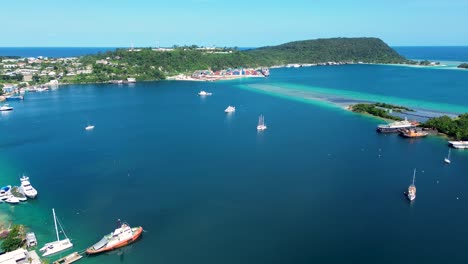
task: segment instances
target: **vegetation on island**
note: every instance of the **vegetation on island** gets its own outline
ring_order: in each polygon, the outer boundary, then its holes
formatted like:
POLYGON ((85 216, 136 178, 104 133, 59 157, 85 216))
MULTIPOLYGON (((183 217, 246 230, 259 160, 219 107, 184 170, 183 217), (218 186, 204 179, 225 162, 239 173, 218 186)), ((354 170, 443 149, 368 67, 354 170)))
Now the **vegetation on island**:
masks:
POLYGON ((24 226, 20 225, 13 225, 6 236, 3 240, 1 245, 1 249, 6 252, 12 251, 18 249, 22 244, 24 240, 25 236, 25 231, 24 226))
POLYGON ((201 49, 195 46, 174 47, 170 49, 153 49, 149 48, 137 49, 122 49, 84 56, 79 59, 79 64, 91 71, 85 74, 77 74, 73 76, 64 76, 62 82, 78 83, 95 82, 105 82, 111 80, 125 79, 129 77, 135 78, 139 81, 164 79, 165 77, 182 73, 191 73, 197 70, 208 69, 215 71, 229 68, 246 67, 267 67, 278 65, 297 63, 351 62, 380 63, 404 63, 408 61, 381 40, 376 38, 332 38, 292 42, 280 45, 241 51, 235 48, 201 49))
POLYGON ((410 111, 415 111, 411 109, 403 106, 400 106, 383 103, 359 103, 361 104, 356 104, 351 106, 351 110, 354 112, 362 113, 366 113, 375 116, 398 121, 402 120, 402 118, 395 116, 391 115, 389 110, 397 112, 410 111))
POLYGON ((468 63, 463 63, 459 65, 458 68, 468 69, 468 63))
POLYGON ((424 127, 437 129, 440 132, 445 134, 454 139, 459 140, 468 140, 468 113, 464 113, 466 114, 459 115, 457 118, 453 119, 447 116, 436 117, 430 119, 423 124, 424 127))

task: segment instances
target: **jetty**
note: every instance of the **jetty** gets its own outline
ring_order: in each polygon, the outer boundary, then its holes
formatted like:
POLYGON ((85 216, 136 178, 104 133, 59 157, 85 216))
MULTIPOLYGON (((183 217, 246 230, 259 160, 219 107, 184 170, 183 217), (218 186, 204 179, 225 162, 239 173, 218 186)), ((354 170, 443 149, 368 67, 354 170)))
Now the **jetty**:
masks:
POLYGON ((73 252, 73 253, 57 260, 52 263, 55 264, 67 264, 75 262, 81 259, 83 257, 77 252, 73 252))

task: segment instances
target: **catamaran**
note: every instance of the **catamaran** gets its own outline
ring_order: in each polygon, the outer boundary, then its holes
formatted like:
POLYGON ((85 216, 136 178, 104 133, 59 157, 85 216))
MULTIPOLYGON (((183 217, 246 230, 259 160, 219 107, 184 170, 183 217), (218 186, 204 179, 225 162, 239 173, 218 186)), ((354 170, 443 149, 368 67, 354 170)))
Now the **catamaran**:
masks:
POLYGON ((266 127, 264 120, 264 116, 262 114, 261 116, 260 114, 258 123, 257 127, 257 131, 258 130, 262 131, 267 129, 267 125, 266 127))
POLYGON ((444 162, 448 164, 452 163, 451 162, 450 157, 451 151, 450 147, 449 149, 448 155, 444 160, 444 162))
POLYGON ((31 199, 33 199, 37 196, 38 192, 37 191, 31 184, 29 180, 29 177, 23 175, 20 179, 21 183, 20 190, 25 196, 31 199))
POLYGON ((416 169, 414 169, 413 181, 412 183, 408 188, 408 192, 407 196, 410 201, 412 201, 416 198, 416 194, 415 179, 416 169))
POLYGON ((116 249, 131 244, 139 238, 143 231, 143 227, 131 227, 126 223, 122 223, 118 219, 118 226, 113 232, 109 234, 104 236, 101 240, 86 250, 86 253, 91 254, 95 254, 116 249))
POLYGON ((44 253, 43 254, 42 256, 48 256, 68 249, 72 247, 73 247, 73 245, 70 241, 70 240, 66 235, 60 223, 57 219, 55 214, 55 210, 53 209, 52 208, 53 213, 55 228, 56 233, 57 237, 57 241, 47 243, 39 250, 44 253), (60 240, 57 224, 57 223, 59 223, 60 228, 66 239, 60 240))

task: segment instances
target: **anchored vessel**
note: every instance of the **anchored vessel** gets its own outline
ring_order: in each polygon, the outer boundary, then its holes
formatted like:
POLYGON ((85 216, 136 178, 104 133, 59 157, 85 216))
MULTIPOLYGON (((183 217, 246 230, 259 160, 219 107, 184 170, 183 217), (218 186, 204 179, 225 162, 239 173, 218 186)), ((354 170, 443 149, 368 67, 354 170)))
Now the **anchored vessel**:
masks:
POLYGON ((94 128, 94 126, 93 125, 89 125, 85 127, 85 130, 93 130, 94 128))
POLYGON ((403 137, 412 138, 420 137, 424 137, 428 135, 428 133, 424 131, 419 131, 413 128, 409 128, 411 129, 404 129, 400 130, 403 137))
POLYGON ((29 177, 25 176, 24 176, 20 178, 21 183, 20 190, 25 196, 31 199, 33 199, 37 196, 38 192, 37 191, 31 184, 29 180, 29 177))
POLYGON ((412 201, 416 198, 416 194, 415 179, 416 169, 414 169, 413 181, 412 183, 408 188, 408 192, 407 196, 410 201, 412 201))
POLYGON ((264 120, 264 116, 262 114, 261 116, 260 114, 258 123, 257 127, 257 131, 258 130, 262 131, 267 129, 267 125, 266 127, 264 120))
POLYGON ((116 249, 131 244, 139 238, 143 231, 143 227, 131 227, 125 223, 120 223, 120 219, 118 222, 118 228, 115 229, 114 232, 104 236, 101 240, 86 250, 86 253, 91 254, 95 254, 116 249))
POLYGON ((444 162, 448 164, 452 163, 451 162, 450 159, 451 149, 449 148, 448 156, 444 159, 444 162))
POLYGON ((449 141, 449 144, 453 147, 459 149, 468 149, 468 141, 449 141))
POLYGON ((66 235, 59 221, 60 228, 66 239, 60 240, 57 224, 58 221, 55 214, 55 210, 53 209, 52 208, 53 213, 55 228, 57 239, 57 241, 47 243, 39 250, 44 253, 43 254, 42 256, 48 256, 68 249, 72 247, 73 245, 70 241, 70 240, 66 235))
POLYGON ((5 104, 0 107, 0 111, 9 111, 13 110, 13 107, 12 107, 7 104, 5 104))
POLYGON ((236 110, 234 106, 228 106, 225 110, 226 113, 232 113, 236 111, 234 110, 236 110))
POLYGON ((406 117, 405 116, 405 120, 401 121, 397 121, 387 124, 382 124, 377 126, 377 131, 383 133, 395 133, 400 131, 400 129, 407 129, 416 127, 419 123, 415 121, 408 121, 406 117))
POLYGON ((210 96, 213 94, 208 92, 202 90, 203 91, 201 91, 197 94, 200 96, 210 96))

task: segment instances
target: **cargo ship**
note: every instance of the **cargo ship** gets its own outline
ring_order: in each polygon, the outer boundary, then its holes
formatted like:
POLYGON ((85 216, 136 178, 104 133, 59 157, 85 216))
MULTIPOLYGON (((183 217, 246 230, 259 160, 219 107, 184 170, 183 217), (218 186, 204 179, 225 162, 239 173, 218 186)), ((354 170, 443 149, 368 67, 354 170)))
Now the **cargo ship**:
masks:
POLYGON ((101 240, 86 250, 86 254, 97 254, 103 252, 109 251, 126 246, 132 243, 138 239, 141 235, 143 231, 143 227, 131 227, 125 223, 120 223, 120 219, 118 222, 118 228, 115 229, 114 232, 104 236, 101 240))
POLYGON ((427 132, 414 129, 400 129, 400 135, 404 137, 411 138, 424 137, 428 135, 428 133, 427 132))
POLYGON ((377 131, 383 133, 395 133, 400 132, 401 129, 406 129, 413 128, 419 125, 419 123, 415 121, 408 121, 406 117, 405 118, 403 121, 397 121, 387 124, 382 124, 377 126, 377 131))

